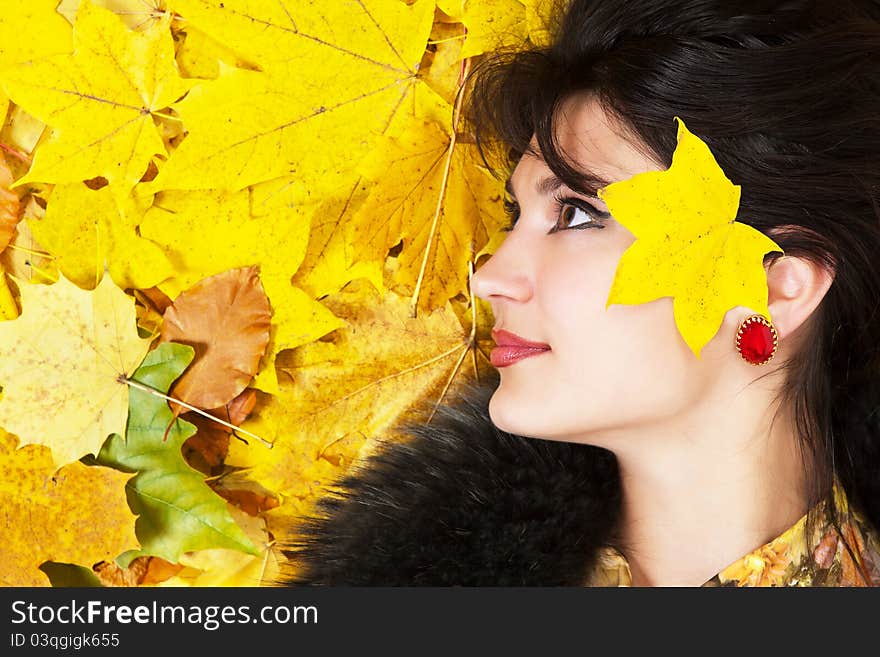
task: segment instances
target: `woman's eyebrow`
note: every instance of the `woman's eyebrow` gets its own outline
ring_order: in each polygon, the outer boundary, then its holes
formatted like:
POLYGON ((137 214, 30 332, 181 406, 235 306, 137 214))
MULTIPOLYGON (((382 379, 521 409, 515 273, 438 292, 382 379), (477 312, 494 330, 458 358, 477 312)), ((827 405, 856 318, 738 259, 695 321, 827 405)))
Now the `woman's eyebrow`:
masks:
MULTIPOLYGON (((538 182, 535 187, 536 191, 540 194, 545 195, 552 193, 561 187, 566 184, 562 180, 555 175, 551 174, 538 182)), ((516 198, 512 185, 511 179, 509 176, 505 182, 505 190, 512 198, 516 198)))
MULTIPOLYGON (((575 192, 588 196, 596 196, 598 190, 606 186, 611 183, 607 181, 592 177, 585 178, 582 184, 575 187, 567 184, 554 173, 537 182, 535 188, 538 193, 542 195, 547 195, 553 193, 563 186, 568 186, 575 192)), ((513 190, 510 176, 505 181, 505 190, 511 198, 515 199, 516 195, 513 190)))

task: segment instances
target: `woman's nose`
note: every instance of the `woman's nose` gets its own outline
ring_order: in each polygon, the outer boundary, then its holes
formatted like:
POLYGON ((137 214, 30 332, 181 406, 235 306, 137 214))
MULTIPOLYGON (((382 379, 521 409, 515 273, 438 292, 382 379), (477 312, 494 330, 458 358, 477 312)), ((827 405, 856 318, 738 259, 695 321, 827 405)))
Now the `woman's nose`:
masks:
POLYGON ((504 297, 519 301, 526 301, 532 295, 532 287, 527 268, 521 257, 518 256, 513 244, 512 235, 508 235, 504 243, 496 249, 495 253, 479 267, 472 277, 471 286, 474 294, 487 302, 497 298, 504 297))

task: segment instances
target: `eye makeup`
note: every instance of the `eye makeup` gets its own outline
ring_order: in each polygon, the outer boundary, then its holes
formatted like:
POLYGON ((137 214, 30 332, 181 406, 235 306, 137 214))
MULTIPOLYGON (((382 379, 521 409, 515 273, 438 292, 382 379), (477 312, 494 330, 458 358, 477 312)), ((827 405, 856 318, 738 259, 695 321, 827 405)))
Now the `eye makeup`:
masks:
MULTIPOLYGON (((592 204, 582 198, 562 196, 553 194, 552 213, 557 216, 557 223, 550 233, 558 232, 562 230, 578 230, 590 228, 605 228, 604 221, 611 218, 611 214, 606 211, 601 211, 592 204), (569 225, 576 215, 578 210, 587 215, 591 221, 573 225, 569 225)), ((503 202, 505 211, 510 219, 510 224, 501 230, 508 232, 513 230, 520 216, 519 203, 506 197, 503 202)))

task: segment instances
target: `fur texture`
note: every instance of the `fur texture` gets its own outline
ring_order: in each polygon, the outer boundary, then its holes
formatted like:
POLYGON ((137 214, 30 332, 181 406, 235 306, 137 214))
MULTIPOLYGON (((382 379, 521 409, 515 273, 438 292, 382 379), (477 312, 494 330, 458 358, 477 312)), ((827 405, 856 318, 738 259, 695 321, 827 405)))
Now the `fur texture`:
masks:
POLYGON ((497 385, 497 378, 484 384, 467 384, 453 400, 440 407, 429 424, 410 421, 403 425, 403 441, 383 441, 379 449, 335 485, 338 490, 319 501, 316 514, 295 527, 296 538, 283 547, 297 573, 283 576, 280 585, 423 586, 581 586, 595 560, 596 550, 609 536, 620 507, 620 486, 616 460, 611 452, 592 446, 524 437, 499 430, 490 422, 488 402, 497 385))

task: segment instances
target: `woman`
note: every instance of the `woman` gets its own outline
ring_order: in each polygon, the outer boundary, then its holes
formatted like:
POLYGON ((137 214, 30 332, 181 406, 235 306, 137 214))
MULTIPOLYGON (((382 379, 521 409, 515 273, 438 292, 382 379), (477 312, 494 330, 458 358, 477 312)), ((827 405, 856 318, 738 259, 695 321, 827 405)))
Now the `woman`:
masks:
MULTIPOLYGON (((342 483, 340 497, 328 499, 290 548, 297 570, 287 583, 396 585, 869 586, 880 584, 880 246, 880 3, 874 1, 574 0, 565 7, 549 47, 490 57, 475 69, 468 98, 469 116, 486 163, 508 177, 513 229, 473 279, 473 291, 492 305, 500 381, 469 389, 443 411, 437 423, 405 427, 414 439, 389 445, 342 483), (751 363, 737 336, 750 329, 757 307, 732 306, 697 358, 680 334, 671 296, 605 306, 620 261, 637 238, 612 213, 599 190, 648 172, 670 170, 677 144, 676 116, 708 146, 726 176, 742 189, 736 220, 771 238, 779 248, 764 255, 767 306, 775 349, 751 363), (511 337, 546 345, 520 360, 504 360, 511 337)), ((683 294, 707 294, 694 282, 683 294)))

